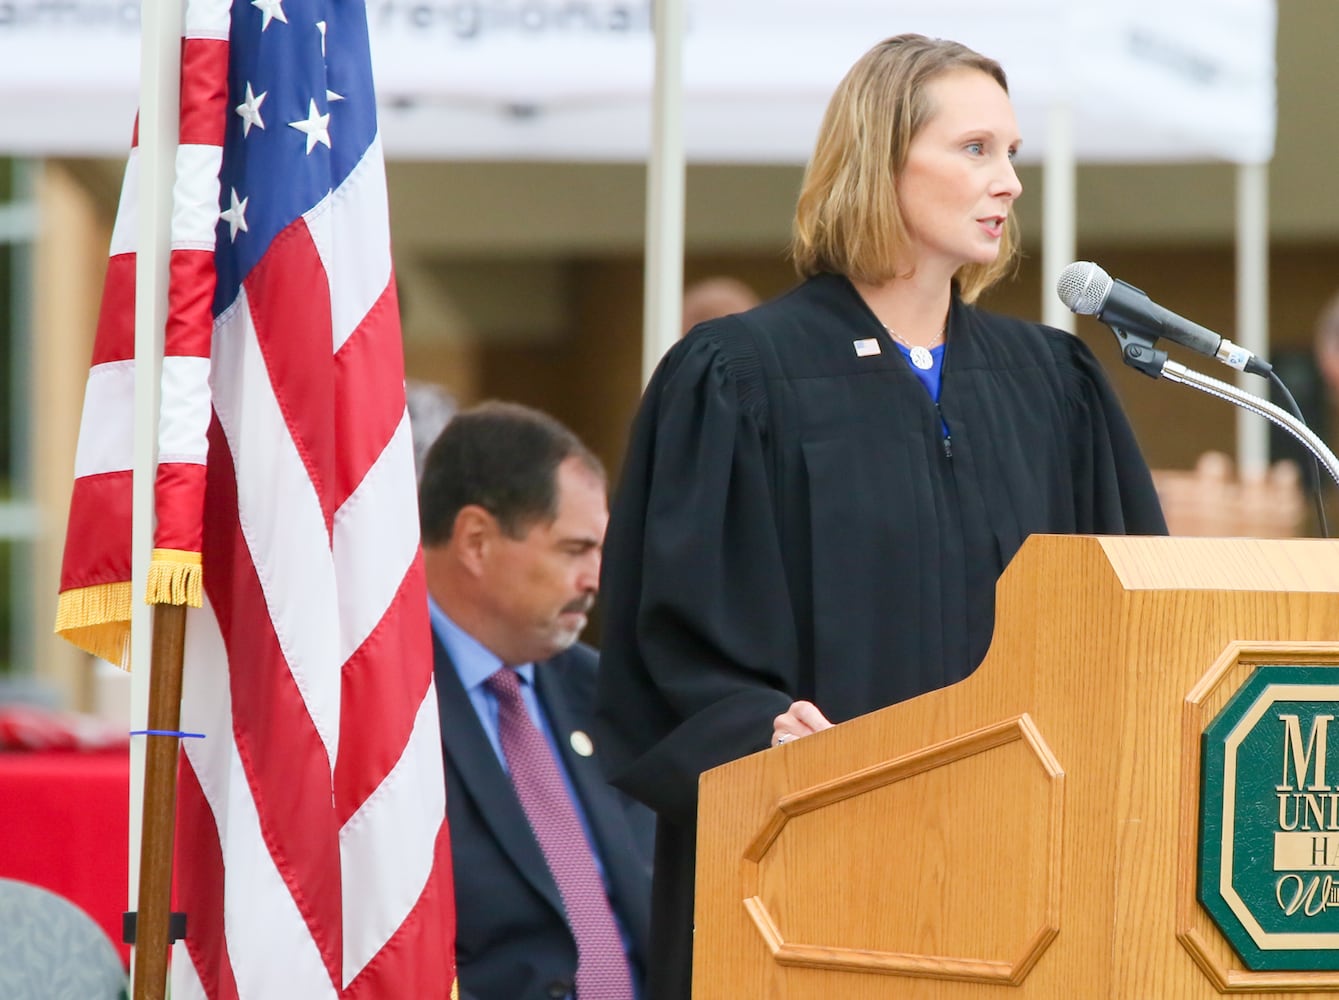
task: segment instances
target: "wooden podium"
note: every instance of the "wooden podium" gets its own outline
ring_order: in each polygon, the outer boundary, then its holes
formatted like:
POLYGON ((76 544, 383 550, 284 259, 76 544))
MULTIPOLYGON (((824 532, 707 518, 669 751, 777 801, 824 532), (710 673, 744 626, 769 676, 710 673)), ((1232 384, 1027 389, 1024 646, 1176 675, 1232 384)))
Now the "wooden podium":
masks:
POLYGON ((713 770, 701 777, 694 973, 694 1000, 989 1000, 1190 1000, 1244 992, 1256 997, 1339 996, 1339 972, 1257 972, 1248 970, 1196 898, 1201 734, 1255 666, 1267 664, 1339 666, 1339 541, 1033 536, 1000 580, 994 643, 976 674, 957 684, 713 770))

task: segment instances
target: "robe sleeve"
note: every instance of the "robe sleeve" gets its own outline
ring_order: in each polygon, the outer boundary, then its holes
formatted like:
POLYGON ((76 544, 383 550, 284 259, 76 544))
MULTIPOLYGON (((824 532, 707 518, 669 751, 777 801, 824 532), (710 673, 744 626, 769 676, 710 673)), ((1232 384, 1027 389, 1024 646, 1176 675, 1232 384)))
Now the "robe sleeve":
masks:
POLYGON ((698 776, 705 770, 769 745, 773 718, 791 705, 797 670, 797 645, 776 527, 766 421, 766 391, 755 348, 734 319, 707 324, 671 350, 651 380, 636 418, 605 541, 601 587, 603 610, 597 729, 606 770, 615 785, 673 822, 690 823, 696 814, 698 776))
POLYGON ((1080 534, 1166 535, 1168 531, 1152 477, 1124 411, 1099 362, 1085 343, 1068 333, 1055 340, 1065 378, 1066 400, 1074 428, 1081 429, 1072 439, 1071 467, 1074 471, 1074 496, 1080 534))

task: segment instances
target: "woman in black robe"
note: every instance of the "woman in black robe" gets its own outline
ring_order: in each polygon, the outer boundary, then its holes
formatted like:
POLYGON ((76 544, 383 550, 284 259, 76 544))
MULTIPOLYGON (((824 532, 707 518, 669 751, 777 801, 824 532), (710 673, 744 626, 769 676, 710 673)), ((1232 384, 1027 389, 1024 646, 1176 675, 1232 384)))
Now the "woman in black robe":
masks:
POLYGON ((702 324, 667 353, 650 382, 637 416, 605 543, 599 708, 603 756, 613 783, 658 813, 649 1000, 679 1000, 689 995, 698 775, 708 768, 963 679, 981 662, 991 641, 996 580, 1028 534, 1166 532, 1150 476, 1120 405, 1086 345, 1062 331, 978 310, 970 303, 1013 265, 1012 209, 1021 188, 1011 162, 1020 142, 1001 67, 956 43, 905 34, 880 43, 853 67, 831 100, 799 198, 792 251, 803 283, 786 295, 744 313, 702 324))

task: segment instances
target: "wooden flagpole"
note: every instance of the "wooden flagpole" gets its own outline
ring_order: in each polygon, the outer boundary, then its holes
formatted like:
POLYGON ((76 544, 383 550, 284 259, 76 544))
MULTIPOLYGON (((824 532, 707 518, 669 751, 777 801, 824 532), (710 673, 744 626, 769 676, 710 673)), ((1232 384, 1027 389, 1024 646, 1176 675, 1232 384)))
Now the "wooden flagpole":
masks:
POLYGON ((154 607, 151 667, 145 771, 137 919, 135 940, 137 958, 133 995, 136 1000, 156 1000, 164 996, 170 946, 170 911, 173 865, 174 829, 179 738, 176 734, 180 720, 186 606, 162 604, 154 607))

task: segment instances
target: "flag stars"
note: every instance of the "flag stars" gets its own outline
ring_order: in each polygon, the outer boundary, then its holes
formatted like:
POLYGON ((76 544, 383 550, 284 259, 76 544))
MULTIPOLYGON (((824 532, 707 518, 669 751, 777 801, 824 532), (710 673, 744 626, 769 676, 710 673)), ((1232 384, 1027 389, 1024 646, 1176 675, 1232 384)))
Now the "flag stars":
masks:
POLYGON ((316 27, 320 35, 322 59, 327 55, 326 45, 327 33, 327 22, 323 21, 316 21, 316 27))
POLYGON ((266 97, 267 91, 255 96, 251 83, 247 81, 244 102, 236 107, 235 111, 243 120, 243 131, 244 137, 248 136, 252 125, 264 130, 265 125, 260 112, 260 108, 266 97))
POLYGON ((329 129, 330 114, 319 115, 314 99, 310 99, 309 104, 309 113, 307 119, 287 123, 292 127, 306 134, 306 153, 310 154, 318 143, 324 144, 327 148, 331 148, 329 129))
POLYGON ((326 94, 327 104, 343 101, 346 98, 334 91, 327 89, 326 94))
POLYGON ((287 18, 282 6, 284 0, 251 0, 251 5, 260 10, 263 16, 262 27, 262 33, 268 28, 272 20, 277 19, 287 25, 287 18))
POLYGON ((248 228, 245 217, 246 210, 249 198, 239 199, 237 191, 232 187, 231 192, 231 206, 220 213, 221 220, 229 224, 230 232, 230 241, 235 242, 238 231, 247 232, 248 228))

